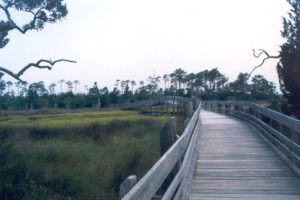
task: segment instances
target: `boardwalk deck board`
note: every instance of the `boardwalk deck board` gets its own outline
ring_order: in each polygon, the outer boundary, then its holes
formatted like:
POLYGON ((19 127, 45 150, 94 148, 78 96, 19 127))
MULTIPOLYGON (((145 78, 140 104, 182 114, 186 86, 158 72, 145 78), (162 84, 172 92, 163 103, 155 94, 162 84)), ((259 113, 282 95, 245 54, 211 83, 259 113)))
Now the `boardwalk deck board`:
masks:
POLYGON ((300 200, 300 180, 290 169, 254 131, 246 124, 223 115, 203 110, 201 112, 201 120, 200 137, 198 147, 198 156, 195 169, 189 196, 189 200, 216 200, 241 199, 282 200, 300 200))

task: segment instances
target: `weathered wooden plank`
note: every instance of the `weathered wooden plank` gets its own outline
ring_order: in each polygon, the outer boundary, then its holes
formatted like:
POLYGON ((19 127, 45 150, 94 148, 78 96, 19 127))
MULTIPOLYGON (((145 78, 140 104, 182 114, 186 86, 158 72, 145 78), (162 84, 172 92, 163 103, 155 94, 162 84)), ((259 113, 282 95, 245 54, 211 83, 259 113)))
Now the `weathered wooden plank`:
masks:
POLYGON ((192 200, 223 200, 236 199, 234 200, 242 199, 247 200, 245 199, 254 200, 298 200, 300 199, 300 195, 279 195, 259 194, 194 194, 189 198, 192 200))
POLYGON ((290 179, 278 180, 259 180, 255 179, 251 180, 209 180, 211 181, 204 180, 198 179, 200 180, 193 180, 193 189, 252 189, 268 189, 272 190, 281 189, 290 189, 299 190, 299 194, 300 192, 300 185, 299 181, 297 182, 296 183, 294 179, 288 180, 290 179))
MULTIPOLYGON (((287 137, 282 134, 276 130, 269 126, 264 122, 246 113, 239 113, 250 118, 257 123, 261 125, 273 134, 279 139, 283 142, 289 145, 295 152, 300 154, 300 145, 296 143, 292 140, 291 140, 287 137)), ((297 135, 296 137, 298 137, 297 135)))
POLYGON ((237 120, 232 119, 226 120, 226 116, 221 116, 218 114, 205 111, 201 111, 201 124, 200 135, 198 147, 198 157, 194 174, 193 182, 190 193, 190 199, 249 199, 274 199, 290 199, 297 199, 300 195, 300 181, 290 169, 253 130, 246 125, 237 120), (215 121, 219 122, 214 125, 215 121), (249 194, 247 197, 245 194, 249 194))
POLYGON ((255 169, 266 169, 264 168, 271 169, 288 169, 288 167, 281 163, 279 165, 278 162, 267 162, 269 161, 261 162, 251 162, 253 161, 247 162, 234 162, 230 161, 226 162, 207 162, 197 161, 198 167, 196 168, 201 169, 250 169, 248 168, 255 169))
MULTIPOLYGON (((276 194, 281 195, 300 195, 300 189, 288 189, 284 188, 284 189, 277 188, 273 190, 265 189, 197 189, 191 188, 192 194, 203 194, 201 193, 208 194, 245 194, 249 193, 262 194, 268 194, 272 195, 276 194)), ((283 200, 285 200, 284 198, 283 200)))
POLYGON ((253 103, 240 101, 217 101, 213 101, 208 103, 217 104, 223 104, 232 105, 243 106, 247 106, 266 116, 291 129, 300 134, 300 121, 285 115, 272 110, 258 105, 253 103))
POLYGON ((270 153, 261 154, 253 153, 244 154, 240 153, 239 154, 229 153, 221 153, 217 154, 217 153, 208 154, 204 154, 199 152, 198 156, 198 160, 225 160, 225 159, 233 161, 238 160, 255 160, 259 159, 266 160, 273 160, 278 158, 278 156, 274 154, 276 153, 270 155, 270 153))

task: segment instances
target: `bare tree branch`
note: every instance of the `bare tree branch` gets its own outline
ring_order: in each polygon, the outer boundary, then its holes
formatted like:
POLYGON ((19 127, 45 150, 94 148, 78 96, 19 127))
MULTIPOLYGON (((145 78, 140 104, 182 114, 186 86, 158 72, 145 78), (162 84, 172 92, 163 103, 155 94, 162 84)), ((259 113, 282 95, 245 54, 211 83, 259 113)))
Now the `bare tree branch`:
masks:
POLYGON ((69 60, 65 59, 61 59, 53 61, 49 60, 42 59, 35 63, 30 63, 21 69, 18 73, 14 73, 11 71, 7 69, 0 66, 0 73, 1 75, 1 71, 22 82, 25 82, 19 77, 22 76, 25 71, 32 67, 34 67, 42 69, 46 69, 51 70, 54 65, 59 62, 65 62, 76 63, 76 61, 69 60))
POLYGON ((255 58, 259 58, 262 54, 265 54, 266 56, 259 65, 255 66, 250 73, 248 77, 249 78, 250 78, 252 74, 256 69, 260 67, 264 64, 266 60, 271 59, 276 59, 280 58, 280 55, 276 56, 271 56, 263 49, 259 49, 260 52, 257 56, 255 51, 253 48, 253 55, 255 58))

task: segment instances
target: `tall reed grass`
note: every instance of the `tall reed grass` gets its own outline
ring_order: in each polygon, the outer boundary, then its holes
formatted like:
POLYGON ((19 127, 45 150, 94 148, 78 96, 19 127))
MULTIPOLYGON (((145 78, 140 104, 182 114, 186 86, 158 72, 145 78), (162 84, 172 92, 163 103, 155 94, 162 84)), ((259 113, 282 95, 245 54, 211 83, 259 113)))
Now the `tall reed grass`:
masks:
MULTIPOLYGON (((0 117, 0 140, 0 199, 114 199, 118 199, 119 184, 130 174, 137 174, 139 178, 159 159, 159 132, 170 116, 144 116, 132 111, 106 111, 104 112, 74 113, 31 115, 8 115, 0 117)), ((183 121, 179 117, 178 121, 179 133, 183 121)))

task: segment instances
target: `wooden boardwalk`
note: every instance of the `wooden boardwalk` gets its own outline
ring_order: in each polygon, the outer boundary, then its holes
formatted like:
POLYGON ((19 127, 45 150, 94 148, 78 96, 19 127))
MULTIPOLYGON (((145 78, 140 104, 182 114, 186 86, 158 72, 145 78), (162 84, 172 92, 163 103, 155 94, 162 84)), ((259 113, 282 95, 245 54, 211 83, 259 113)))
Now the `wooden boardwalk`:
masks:
POLYGON ((202 110, 201 113, 201 120, 200 137, 198 147, 198 156, 191 186, 189 200, 213 200, 244 199, 295 200, 300 200, 300 180, 280 158, 272 150, 257 133, 244 123, 220 114, 202 110))

